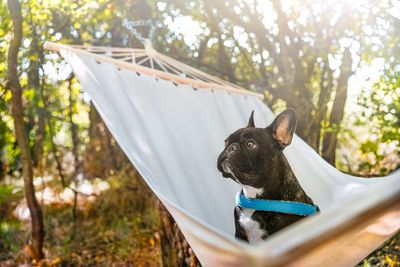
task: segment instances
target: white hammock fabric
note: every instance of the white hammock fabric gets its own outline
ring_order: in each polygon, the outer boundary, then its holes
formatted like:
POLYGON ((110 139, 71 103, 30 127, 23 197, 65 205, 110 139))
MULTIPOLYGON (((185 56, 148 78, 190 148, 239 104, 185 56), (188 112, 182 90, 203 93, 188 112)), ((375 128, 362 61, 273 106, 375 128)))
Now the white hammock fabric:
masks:
POLYGON ((113 50, 92 48, 92 52, 101 52, 106 55, 94 54, 83 48, 47 43, 45 47, 60 53, 72 67, 84 90, 89 93, 95 106, 116 140, 150 187, 171 213, 202 264, 208 266, 353 266, 400 228, 400 173, 395 173, 386 177, 365 179, 344 174, 329 165, 302 140, 296 137, 285 153, 295 173, 304 189, 321 208, 321 214, 308 218, 281 231, 264 242, 254 246, 235 240, 233 216, 234 198, 239 188, 232 180, 222 178, 216 167, 217 156, 223 148, 224 140, 232 131, 245 126, 251 111, 255 111, 256 127, 266 127, 275 116, 256 94, 248 94, 237 87, 192 69, 152 50, 113 50), (137 62, 137 54, 143 55, 148 54, 151 62, 159 64, 161 71, 151 72, 149 68, 112 59, 119 52, 132 55, 128 60, 137 62), (177 71, 169 76, 167 72, 173 68, 177 71), (197 86, 197 91, 188 83, 197 86), (189 73, 184 78, 182 73, 189 73), (193 80, 200 81, 197 85, 193 80))

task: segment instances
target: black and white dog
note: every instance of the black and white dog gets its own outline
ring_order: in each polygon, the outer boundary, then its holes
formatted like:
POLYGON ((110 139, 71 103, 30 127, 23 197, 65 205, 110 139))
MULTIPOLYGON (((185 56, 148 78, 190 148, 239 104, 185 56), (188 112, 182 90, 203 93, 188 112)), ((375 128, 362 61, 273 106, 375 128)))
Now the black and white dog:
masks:
MULTIPOLYGON (((263 128, 255 128, 252 111, 247 127, 239 129, 230 135, 225 141, 225 147, 218 159, 218 169, 224 177, 229 177, 242 186, 241 194, 250 199, 263 199, 299 202, 314 205, 313 201, 309 198, 300 185, 288 162, 283 153, 283 149, 290 144, 296 127, 296 115, 293 109, 287 109, 277 116, 270 126, 263 128)), ((250 243, 255 243, 264 239, 283 228, 303 218, 304 216, 267 211, 262 211, 236 206, 234 211, 235 225, 236 230, 235 236, 250 243)))

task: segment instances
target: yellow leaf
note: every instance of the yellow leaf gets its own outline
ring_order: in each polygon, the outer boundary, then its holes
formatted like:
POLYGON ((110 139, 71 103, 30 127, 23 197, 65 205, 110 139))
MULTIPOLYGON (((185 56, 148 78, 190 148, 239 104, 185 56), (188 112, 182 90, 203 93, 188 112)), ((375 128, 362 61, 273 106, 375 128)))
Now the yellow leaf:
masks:
POLYGON ((12 95, 11 90, 7 90, 5 94, 5 98, 4 96, 5 101, 9 101, 11 99, 12 95))
POLYGON ((61 259, 59 258, 55 258, 51 263, 51 265, 56 265, 60 263, 61 261, 61 259))
POLYGON ((393 257, 395 258, 392 259, 388 256, 390 255, 386 255, 386 259, 385 257, 386 263, 387 263, 389 267, 395 267, 395 266, 397 262, 397 255, 393 257))

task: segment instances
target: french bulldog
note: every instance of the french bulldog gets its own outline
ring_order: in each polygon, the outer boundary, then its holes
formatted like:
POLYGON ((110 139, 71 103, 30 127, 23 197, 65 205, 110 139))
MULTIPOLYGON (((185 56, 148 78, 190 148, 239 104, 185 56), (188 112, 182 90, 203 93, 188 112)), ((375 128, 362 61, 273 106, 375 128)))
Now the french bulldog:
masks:
MULTIPOLYGON (((219 156, 217 164, 218 169, 224 177, 232 179, 242 187, 242 193, 246 198, 291 201, 300 202, 314 205, 312 200, 301 187, 283 152, 284 148, 291 143, 297 125, 296 114, 293 109, 287 109, 276 117, 274 121, 266 128, 256 128, 254 122, 254 110, 251 114, 247 127, 239 129, 230 135, 225 141, 225 148, 219 156)), ((273 212, 253 210, 236 206, 234 210, 235 230, 235 237, 253 244, 265 239, 272 234, 293 223, 305 217, 302 216, 273 212)))

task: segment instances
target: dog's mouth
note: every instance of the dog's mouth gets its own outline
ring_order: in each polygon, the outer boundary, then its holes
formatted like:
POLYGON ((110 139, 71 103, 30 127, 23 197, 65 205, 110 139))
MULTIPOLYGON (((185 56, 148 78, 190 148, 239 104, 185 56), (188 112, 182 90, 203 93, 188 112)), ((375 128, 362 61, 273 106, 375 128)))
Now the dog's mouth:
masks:
POLYGON ((232 167, 230 165, 227 159, 224 159, 220 164, 220 168, 219 168, 221 172, 223 177, 228 178, 230 178, 236 182, 240 184, 250 184, 256 180, 258 176, 258 174, 257 173, 249 172, 241 172, 237 170, 234 171, 232 167))
POLYGON ((224 159, 221 163, 221 167, 220 171, 221 171, 223 177, 228 178, 234 178, 234 176, 230 167, 227 159, 224 159))

